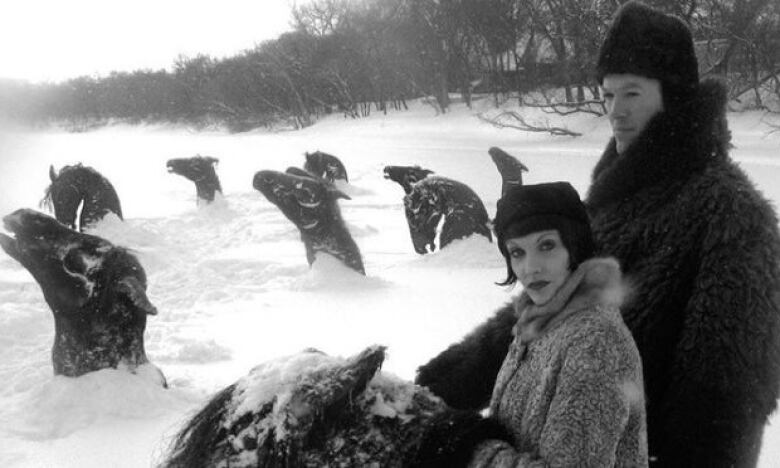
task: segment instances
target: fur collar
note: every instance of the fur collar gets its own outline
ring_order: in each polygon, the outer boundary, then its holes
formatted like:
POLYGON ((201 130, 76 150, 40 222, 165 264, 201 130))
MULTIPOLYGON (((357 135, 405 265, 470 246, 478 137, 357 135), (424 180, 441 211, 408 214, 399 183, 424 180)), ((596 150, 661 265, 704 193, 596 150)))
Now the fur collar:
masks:
POLYGON ((711 161, 727 158, 730 137, 725 114, 727 98, 725 85, 715 80, 708 79, 701 82, 693 98, 683 107, 662 112, 652 118, 645 129, 623 155, 618 155, 613 137, 593 171, 592 182, 586 202, 589 208, 597 208, 613 202, 627 198, 644 188, 664 183, 672 185, 676 182, 684 182, 692 175, 703 170, 711 161))
POLYGON ((549 302, 541 306, 535 306, 525 291, 516 299, 514 305, 518 320, 514 330, 515 335, 519 335, 522 344, 526 345, 543 335, 547 331, 573 314, 584 309, 599 305, 621 305, 624 294, 624 289, 619 265, 617 259, 609 258, 594 258, 581 263, 577 269, 571 274, 549 302))

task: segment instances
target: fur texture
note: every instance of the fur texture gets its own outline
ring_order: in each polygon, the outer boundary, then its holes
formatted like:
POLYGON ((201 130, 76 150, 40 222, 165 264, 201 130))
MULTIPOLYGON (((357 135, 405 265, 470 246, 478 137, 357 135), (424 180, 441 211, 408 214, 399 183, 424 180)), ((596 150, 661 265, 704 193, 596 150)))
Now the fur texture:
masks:
POLYGON ((502 441, 512 443, 512 435, 504 426, 495 419, 482 417, 477 411, 447 409, 433 416, 430 421, 425 423, 425 429, 420 439, 419 446, 406 457, 404 464, 405 468, 465 468, 469 465, 476 448, 485 441, 502 441))
POLYGON ((619 267, 615 259, 593 258, 584 262, 575 270, 547 303, 535 306, 525 293, 516 298, 515 309, 519 317, 514 338, 497 378, 490 405, 490 415, 512 431, 514 443, 493 444, 479 448, 472 466, 484 467, 555 466, 640 467, 648 464, 641 360, 630 333, 620 317, 619 306, 623 291, 619 267))
POLYGON ((215 167, 219 160, 213 157, 196 155, 190 158, 181 158, 171 159, 167 161, 166 165, 168 172, 180 175, 195 183, 198 203, 209 203, 213 202, 217 192, 222 193, 221 185, 215 170, 215 167))
MULTIPOLYGON (((157 311, 147 298, 145 272, 135 257, 122 248, 116 247, 101 238, 72 231, 52 218, 29 209, 21 209, 3 218, 5 228, 15 234, 13 238, 0 233, 0 247, 29 271, 41 287, 46 301, 54 314, 55 336, 52 354, 54 373, 74 377, 99 369, 123 367, 133 371, 140 366, 149 363, 144 349, 144 335, 147 315, 155 315, 157 311)), ((160 380, 164 385, 165 379, 160 372, 160 380)))
POLYGON ((697 60, 691 33, 686 23, 680 19, 657 10, 637 1, 629 1, 618 9, 600 51, 596 68, 597 78, 600 84, 606 74, 632 74, 659 80, 662 86, 665 108, 678 107, 694 94, 699 81, 697 60))
POLYGON ((254 188, 259 191, 271 202, 277 206, 288 219, 294 223, 299 230, 305 247, 309 266, 315 261, 317 252, 329 254, 341 260, 344 264, 360 273, 365 274, 362 256, 341 215, 337 200, 341 198, 350 199, 347 195, 335 188, 332 184, 311 175, 301 175, 300 169, 292 168, 286 173, 268 170, 256 172, 253 181, 254 188))
POLYGON ((53 166, 50 166, 49 174, 51 182, 50 186, 46 189, 44 198, 41 202, 42 206, 52 207, 57 220, 73 229, 77 226, 80 231, 103 218, 107 214, 111 212, 123 219, 119 198, 112 184, 94 168, 79 163, 72 166, 63 166, 58 175, 53 166), (78 208, 83 201, 83 206, 79 217, 78 208))
POLYGON ((619 157, 612 139, 595 169, 587 202, 597 245, 603 254, 617 257, 635 290, 621 311, 642 355, 647 395, 649 448, 655 466, 755 467, 767 418, 775 408, 780 386, 780 239, 775 212, 742 171, 728 157, 729 136, 725 114, 725 88, 716 82, 704 81, 687 108, 656 115, 635 142, 619 157))
POLYGON ((488 406, 497 375, 513 337, 512 330, 517 320, 512 303, 499 308, 491 318, 471 332, 459 342, 454 344, 422 366, 417 369, 416 383, 427 387, 435 394, 441 397, 449 405, 455 408, 480 410, 488 406))
POLYGON ((168 468, 202 468, 220 466, 243 468, 273 467, 374 466, 401 468, 404 460, 419 452, 420 439, 429 421, 448 410, 442 401, 423 388, 377 374, 384 359, 384 347, 374 346, 348 359, 333 358, 312 350, 262 364, 251 371, 249 375, 221 391, 196 415, 183 428, 174 441, 170 455, 162 466, 168 468))
POLYGON ((411 192, 404 197, 405 211, 415 251, 421 255, 444 247, 453 241, 475 234, 483 235, 492 241, 492 235, 488 226, 489 219, 484 205, 476 193, 468 185, 443 177, 427 177, 413 185, 411 192), (438 246, 436 244, 437 228, 442 218, 444 218, 438 246))

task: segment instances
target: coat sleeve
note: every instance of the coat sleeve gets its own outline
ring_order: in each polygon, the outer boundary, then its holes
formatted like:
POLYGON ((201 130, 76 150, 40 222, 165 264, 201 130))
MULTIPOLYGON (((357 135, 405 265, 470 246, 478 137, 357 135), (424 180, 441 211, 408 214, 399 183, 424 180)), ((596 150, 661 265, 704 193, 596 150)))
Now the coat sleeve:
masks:
POLYGON ((780 312, 778 302, 780 243, 777 230, 777 220, 771 208, 754 189, 744 187, 727 196, 720 196, 706 212, 712 212, 702 239, 698 269, 684 314, 683 328, 675 351, 667 394, 663 398, 664 426, 653 430, 661 440, 654 444, 661 448, 656 455, 661 463, 671 460, 683 466, 755 466, 760 448, 763 428, 776 404, 780 379, 780 312))
POLYGON ((507 304, 502 307, 490 318, 467 335, 459 342, 452 345, 418 369, 415 381, 418 385, 426 386, 449 405, 459 409, 481 409, 487 406, 490 400, 497 375, 506 355, 513 337, 512 330, 516 320, 513 305, 507 304))
MULTIPOLYGON (((591 332, 583 333, 570 343, 560 366, 556 391, 549 408, 539 443, 539 453, 522 453, 506 442, 488 441, 479 445, 475 452, 470 466, 476 468, 508 468, 556 466, 616 466, 617 446, 628 427, 631 413, 640 413, 644 403, 641 375, 641 366, 637 351, 627 343, 628 336, 621 336, 617 333, 603 334, 591 332)), ((646 463, 645 447, 637 447, 636 461, 646 463)), ((625 465, 634 465, 633 461, 620 460, 625 465)), ((638 435, 637 441, 646 443, 644 437, 638 435)), ((636 430, 645 430, 642 421, 636 430)))

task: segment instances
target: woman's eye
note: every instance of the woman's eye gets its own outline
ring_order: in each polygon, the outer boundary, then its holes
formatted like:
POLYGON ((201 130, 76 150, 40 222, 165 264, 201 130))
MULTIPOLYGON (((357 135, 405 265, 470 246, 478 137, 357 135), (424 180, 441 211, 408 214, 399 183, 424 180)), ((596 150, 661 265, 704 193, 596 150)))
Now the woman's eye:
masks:
POLYGON ((554 241, 550 240, 545 240, 547 241, 543 241, 540 245, 540 250, 544 251, 548 251, 552 250, 556 247, 556 243, 554 241))
POLYGON ((522 258, 523 254, 524 256, 524 251, 520 249, 511 249, 509 253, 512 258, 522 258))

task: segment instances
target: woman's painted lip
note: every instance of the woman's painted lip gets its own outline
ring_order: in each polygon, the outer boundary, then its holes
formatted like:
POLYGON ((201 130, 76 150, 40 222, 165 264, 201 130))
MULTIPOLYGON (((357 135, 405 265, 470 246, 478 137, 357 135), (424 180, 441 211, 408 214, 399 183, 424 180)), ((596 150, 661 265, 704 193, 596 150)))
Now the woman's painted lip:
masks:
POLYGON ((537 291, 547 286, 550 283, 547 281, 536 281, 531 283, 526 287, 528 288, 537 291))

